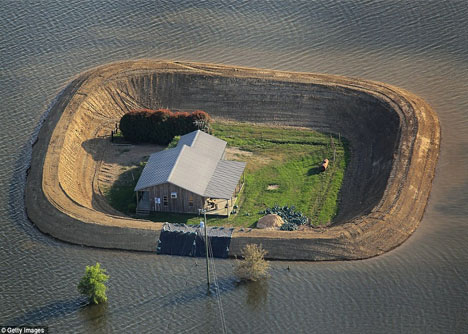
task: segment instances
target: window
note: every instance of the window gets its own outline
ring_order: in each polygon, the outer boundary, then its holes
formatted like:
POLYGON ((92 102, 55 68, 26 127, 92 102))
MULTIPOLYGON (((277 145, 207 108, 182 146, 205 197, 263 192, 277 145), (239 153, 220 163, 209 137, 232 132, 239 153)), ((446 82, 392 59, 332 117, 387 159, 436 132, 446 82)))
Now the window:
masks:
POLYGON ((193 198, 190 194, 188 204, 190 207, 193 207, 194 203, 193 198))
POLYGON ((171 197, 172 199, 176 199, 177 197, 177 192, 171 192, 171 197))
POLYGON ((166 206, 168 205, 168 196, 163 196, 163 205, 166 206))

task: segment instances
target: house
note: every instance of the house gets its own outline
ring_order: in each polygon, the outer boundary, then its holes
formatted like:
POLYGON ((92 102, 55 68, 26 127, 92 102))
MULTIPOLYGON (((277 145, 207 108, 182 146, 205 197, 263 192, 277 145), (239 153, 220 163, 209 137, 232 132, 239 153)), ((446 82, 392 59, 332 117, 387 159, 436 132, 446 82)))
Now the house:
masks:
POLYGON ((208 213, 213 213, 229 216, 235 201, 235 198, 243 186, 243 173, 247 163, 243 162, 225 160, 226 142, 204 132, 198 130, 182 136, 176 147, 155 153, 151 155, 134 189, 137 195, 137 214, 147 214, 151 211, 181 213, 199 213, 199 209, 206 209, 208 213))

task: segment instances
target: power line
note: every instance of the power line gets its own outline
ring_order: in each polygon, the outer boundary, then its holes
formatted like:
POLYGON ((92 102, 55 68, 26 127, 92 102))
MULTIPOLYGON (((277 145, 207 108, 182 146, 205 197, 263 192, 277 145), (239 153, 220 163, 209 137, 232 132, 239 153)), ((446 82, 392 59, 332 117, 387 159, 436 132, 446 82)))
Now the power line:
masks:
POLYGON ((226 323, 225 319, 224 310, 222 305, 221 296, 219 290, 219 283, 217 277, 213 251, 212 249, 211 240, 210 240, 209 244, 209 248, 211 264, 213 275, 213 280, 215 289, 215 293, 217 298, 218 308, 220 315, 223 332, 223 333, 227 333, 226 323))

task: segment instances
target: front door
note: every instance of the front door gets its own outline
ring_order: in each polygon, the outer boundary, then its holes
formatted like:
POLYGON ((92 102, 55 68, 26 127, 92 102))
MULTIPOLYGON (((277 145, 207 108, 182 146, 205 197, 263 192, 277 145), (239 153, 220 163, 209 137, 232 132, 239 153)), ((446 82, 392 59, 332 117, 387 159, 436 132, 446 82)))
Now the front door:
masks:
POLYGON ((154 197, 154 211, 161 211, 161 198, 159 197, 154 197))

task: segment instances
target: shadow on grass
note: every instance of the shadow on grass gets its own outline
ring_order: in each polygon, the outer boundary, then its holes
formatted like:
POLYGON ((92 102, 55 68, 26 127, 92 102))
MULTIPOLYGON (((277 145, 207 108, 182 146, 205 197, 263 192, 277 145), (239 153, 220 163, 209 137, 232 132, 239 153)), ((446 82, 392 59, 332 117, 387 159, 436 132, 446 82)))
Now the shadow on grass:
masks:
POLYGON ((322 168, 320 167, 314 167, 309 169, 307 175, 310 176, 320 174, 322 172, 322 168))
POLYGON ((105 191, 105 196, 110 205, 115 209, 125 214, 130 215, 135 215, 136 203, 136 195, 134 189, 140 176, 143 169, 143 165, 129 169, 122 173, 119 177, 107 191, 105 191))

